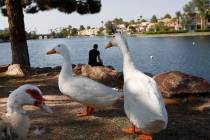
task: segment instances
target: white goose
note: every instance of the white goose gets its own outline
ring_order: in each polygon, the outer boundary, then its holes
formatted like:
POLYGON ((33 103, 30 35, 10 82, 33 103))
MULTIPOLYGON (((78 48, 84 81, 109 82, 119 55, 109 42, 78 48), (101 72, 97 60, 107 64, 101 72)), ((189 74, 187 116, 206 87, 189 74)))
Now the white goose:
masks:
POLYGON ((85 105, 86 105, 86 109, 84 112, 78 113, 78 116, 87 116, 91 115, 94 111, 95 109, 93 108, 102 108, 114 104, 118 99, 122 97, 122 95, 121 95, 109 87, 83 76, 72 76, 72 65, 70 56, 70 52, 64 44, 60 44, 51 50, 46 53, 49 54, 57 54, 61 55, 64 59, 64 64, 63 62, 61 73, 60 71, 58 83, 60 91, 65 95, 69 96, 72 99, 85 105))
POLYGON ((27 84, 22 86, 21 86, 15 90, 9 95, 7 105, 7 114, 2 116, 0 119, 0 139, 3 140, 23 140, 27 138, 27 134, 30 127, 30 120, 26 112, 23 108, 24 105, 34 105, 43 109, 48 113, 52 113, 52 111, 44 102, 45 99, 42 97, 42 93, 39 88, 33 85, 27 84))
POLYGON ((119 34, 115 34, 109 43, 106 47, 106 48, 110 48, 113 46, 119 47, 121 49, 123 56, 123 62, 124 84, 124 109, 127 116, 132 124, 132 128, 122 129, 122 130, 127 133, 133 133, 137 132, 136 126, 142 132, 139 136, 141 140, 143 139, 148 140, 152 139, 152 135, 166 128, 168 120, 167 112, 160 92, 158 87, 153 79, 146 75, 142 72, 136 69, 133 61, 132 60, 129 50, 127 42, 123 35, 118 33, 119 34))

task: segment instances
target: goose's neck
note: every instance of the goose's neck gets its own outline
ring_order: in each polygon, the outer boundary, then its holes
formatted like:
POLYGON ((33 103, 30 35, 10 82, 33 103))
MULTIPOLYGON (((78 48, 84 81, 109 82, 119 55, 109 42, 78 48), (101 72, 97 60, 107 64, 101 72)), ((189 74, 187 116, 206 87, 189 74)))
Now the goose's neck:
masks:
POLYGON ((131 55, 130 56, 130 52, 126 42, 122 42, 120 48, 122 52, 123 56, 123 68, 124 76, 126 76, 126 73, 130 73, 131 72, 134 70, 135 70, 135 66, 131 55))
POLYGON ((63 55, 64 61, 62 67, 61 72, 59 76, 59 81, 65 81, 71 78, 72 78, 72 65, 70 55, 66 53, 66 54, 63 55))
POLYGON ((23 108, 23 105, 21 105, 17 104, 17 101, 13 100, 15 95, 13 96, 12 94, 11 98, 9 97, 7 105, 7 112, 6 116, 9 120, 9 122, 13 129, 15 133, 18 137, 18 139, 23 140, 21 139, 25 139, 27 138, 27 134, 30 127, 30 120, 28 116, 23 108))
POLYGON ((7 115, 27 115, 25 110, 24 110, 22 105, 17 104, 16 101, 8 101, 7 106, 7 115))

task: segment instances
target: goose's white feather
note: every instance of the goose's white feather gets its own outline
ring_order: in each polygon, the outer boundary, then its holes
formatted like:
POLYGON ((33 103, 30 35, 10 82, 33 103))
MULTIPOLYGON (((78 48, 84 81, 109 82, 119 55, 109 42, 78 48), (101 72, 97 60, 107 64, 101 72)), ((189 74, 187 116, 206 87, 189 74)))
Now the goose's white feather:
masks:
POLYGON ((109 42, 116 46, 120 48, 122 52, 124 61, 123 67, 124 77, 124 108, 127 116, 132 123, 143 131, 143 132, 148 133, 155 133, 160 131, 161 130, 166 128, 168 120, 167 112, 164 104, 162 96, 156 83, 154 80, 135 68, 135 66, 129 53, 129 49, 127 45, 126 39, 120 34, 115 34, 115 37, 109 42))
POLYGON ((58 82, 59 88, 62 93, 79 102, 85 105, 97 108, 106 107, 104 106, 109 106, 115 103, 122 95, 118 93, 109 87, 102 84, 98 82, 82 76, 77 76, 73 77, 72 74, 72 65, 71 60, 70 53, 66 46, 62 44, 58 44, 53 50, 64 58, 64 62, 62 66, 62 69, 59 75, 59 79, 58 82))
POLYGON ((59 81, 59 87, 62 93, 83 104, 86 105, 99 108, 104 107, 111 105, 118 99, 123 96, 116 92, 112 89, 102 84, 90 79, 86 77, 80 76, 75 76, 77 77, 72 77, 71 79, 66 81, 65 83, 60 83, 59 81))

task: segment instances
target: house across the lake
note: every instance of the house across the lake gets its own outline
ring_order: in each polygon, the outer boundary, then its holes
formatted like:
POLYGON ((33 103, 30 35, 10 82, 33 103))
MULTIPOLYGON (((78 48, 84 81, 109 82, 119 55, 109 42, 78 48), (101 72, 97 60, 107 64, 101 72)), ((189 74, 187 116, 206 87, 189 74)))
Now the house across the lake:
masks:
POLYGON ((99 35, 98 34, 98 32, 101 30, 98 28, 93 28, 89 29, 85 29, 78 32, 78 35, 85 36, 99 35))

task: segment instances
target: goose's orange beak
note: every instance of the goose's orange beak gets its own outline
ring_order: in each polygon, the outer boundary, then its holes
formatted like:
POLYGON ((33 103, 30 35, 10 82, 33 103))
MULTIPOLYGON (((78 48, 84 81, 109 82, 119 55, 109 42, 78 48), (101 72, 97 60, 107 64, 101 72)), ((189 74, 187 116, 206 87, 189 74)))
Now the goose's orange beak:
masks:
POLYGON ((112 48, 113 46, 111 42, 109 42, 106 46, 105 48, 107 49, 108 48, 112 48))
POLYGON ((47 55, 54 54, 56 54, 57 53, 55 49, 51 49, 53 50, 49 50, 47 53, 47 55))

